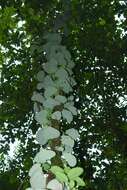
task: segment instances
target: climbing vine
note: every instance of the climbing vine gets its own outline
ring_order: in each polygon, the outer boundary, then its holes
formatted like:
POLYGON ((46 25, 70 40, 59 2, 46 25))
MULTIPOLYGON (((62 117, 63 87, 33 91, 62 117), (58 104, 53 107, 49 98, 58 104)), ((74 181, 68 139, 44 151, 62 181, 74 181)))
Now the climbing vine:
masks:
POLYGON ((46 189, 57 190, 76 190, 80 186, 86 185, 80 176, 83 172, 83 169, 79 167, 75 167, 77 163, 76 157, 73 154, 73 150, 74 142, 79 138, 79 134, 77 130, 73 128, 67 129, 63 134, 61 131, 61 123, 64 119, 64 121, 69 124, 72 122, 74 116, 77 115, 77 110, 74 104, 73 88, 76 84, 73 74, 74 63, 69 52, 65 46, 61 45, 61 36, 57 33, 49 33, 44 36, 46 43, 43 47, 43 51, 46 57, 47 61, 46 63, 42 63, 42 69, 37 73, 36 78, 38 82, 36 91, 33 92, 32 100, 34 103, 34 109, 35 119, 40 126, 36 134, 36 140, 40 145, 40 151, 36 155, 33 161, 33 165, 29 172, 31 188, 26 189, 29 190, 42 190, 46 189))

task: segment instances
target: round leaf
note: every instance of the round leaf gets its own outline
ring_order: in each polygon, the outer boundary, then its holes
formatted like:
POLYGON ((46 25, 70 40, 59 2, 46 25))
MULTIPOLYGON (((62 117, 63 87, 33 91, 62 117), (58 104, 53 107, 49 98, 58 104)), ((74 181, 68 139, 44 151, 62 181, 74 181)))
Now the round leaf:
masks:
POLYGON ((52 58, 48 61, 50 62, 45 63, 43 66, 44 70, 48 73, 50 74, 55 73, 58 69, 57 65, 57 61, 53 58, 52 58))
POLYGON ((51 98, 46 99, 43 103, 44 107, 46 108, 50 108, 52 110, 54 107, 59 105, 59 101, 58 103, 55 99, 51 98))
POLYGON ((57 95, 55 98, 58 102, 63 103, 65 103, 67 101, 66 97, 61 95, 57 95))
POLYGON ((72 147, 74 146, 74 140, 68 136, 66 135, 62 135, 61 140, 62 144, 65 145, 72 147))
POLYGON ((36 139, 39 143, 39 144, 43 145, 47 143, 48 141, 48 140, 52 139, 57 138, 60 136, 60 132, 56 129, 52 127, 46 127, 41 129, 37 132, 36 139))
POLYGON ((74 106, 69 103, 65 103, 67 104, 64 104, 64 107, 70 111, 73 115, 77 115, 77 110, 74 106))
POLYGON ((45 99, 44 98, 40 93, 34 92, 32 97, 31 98, 32 101, 37 101, 35 102, 43 103, 45 99))
POLYGON ((29 171, 29 175, 30 177, 37 172, 40 172, 41 174, 42 170, 41 165, 39 164, 34 164, 29 171))
POLYGON ((63 186, 62 185, 57 179, 55 179, 51 180, 47 185, 47 188, 53 190, 63 190, 63 186))
POLYGON ((52 119, 56 120, 60 120, 61 118, 61 112, 59 111, 57 111, 52 114, 52 119))
POLYGON ((37 80, 41 82, 43 82, 45 75, 44 71, 39 71, 37 74, 37 80))
POLYGON ((67 120, 68 123, 71 123, 73 119, 72 113, 69 111, 64 109, 62 112, 62 114, 63 118, 67 120))
POLYGON ((30 181, 30 182, 32 189, 45 189, 46 187, 46 178, 45 178, 43 173, 36 172, 35 174, 31 176, 30 181))
POLYGON ((49 118, 49 114, 47 110, 43 110, 35 114, 35 118, 38 123, 42 125, 45 125, 49 123, 48 116, 49 118))
POLYGON ((51 150, 41 149, 39 153, 38 152, 34 159, 34 162, 40 163, 44 163, 49 160, 51 160, 51 158, 52 158, 56 155, 54 151, 51 150))
POLYGON ((55 74, 56 77, 61 80, 66 80, 68 78, 68 74, 66 70, 64 68, 60 68, 55 74))
POLYGON ((79 136, 78 130, 77 130, 73 128, 66 130, 66 132, 64 132, 72 138, 72 139, 76 140, 79 136))
POLYGON ((64 151, 62 157, 66 160, 69 165, 69 166, 74 167, 75 166, 77 162, 75 156, 69 153, 65 152, 64 151))
POLYGON ((57 93, 57 89, 56 88, 52 86, 48 86, 45 90, 44 95, 46 98, 50 97, 56 94, 57 93))

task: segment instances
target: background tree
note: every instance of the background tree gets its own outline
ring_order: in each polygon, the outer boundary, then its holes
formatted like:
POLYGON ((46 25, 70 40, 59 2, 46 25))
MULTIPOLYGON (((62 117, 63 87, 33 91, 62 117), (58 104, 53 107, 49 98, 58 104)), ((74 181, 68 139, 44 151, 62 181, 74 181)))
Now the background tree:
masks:
MULTIPOLYGON (((76 105, 80 112, 70 127, 74 127, 79 130, 81 135, 80 139, 75 146, 75 154, 78 158, 79 164, 83 167, 85 172, 84 177, 86 184, 85 188, 95 190, 104 189, 125 190, 127 186, 127 151, 127 143, 126 139, 127 135, 126 110, 127 78, 126 74, 127 70, 126 57, 126 18, 127 10, 126 2, 117 0, 113 1, 109 0, 95 1, 72 0, 71 2, 67 1, 54 1, 56 0, 40 1, 28 0, 16 2, 12 0, 10 1, 0 1, 0 15, 1 19, 0 26, 0 43, 1 52, 0 56, 1 68, 1 108, 0 112, 1 134, 1 166, 0 184, 2 189, 17 189, 20 185, 22 180, 25 180, 21 189, 25 189, 28 185, 27 174, 29 169, 32 164, 32 159, 38 150, 39 146, 34 144, 34 139, 32 134, 36 133, 38 127, 33 118, 33 106, 30 98, 36 86, 35 74, 40 70, 42 60, 45 59, 41 53, 44 42, 42 38, 45 31, 49 31, 54 27, 55 29, 60 28, 60 32, 63 36, 63 44, 67 46, 73 57, 75 64, 74 72, 77 83, 75 90, 76 105), (9 164, 5 161, 8 154, 9 146, 9 142, 15 142, 16 139, 20 140, 20 145, 14 159, 8 160, 9 164), (94 147, 94 151, 90 150, 94 147)), ((63 123, 63 130, 67 129, 65 123, 63 123)))

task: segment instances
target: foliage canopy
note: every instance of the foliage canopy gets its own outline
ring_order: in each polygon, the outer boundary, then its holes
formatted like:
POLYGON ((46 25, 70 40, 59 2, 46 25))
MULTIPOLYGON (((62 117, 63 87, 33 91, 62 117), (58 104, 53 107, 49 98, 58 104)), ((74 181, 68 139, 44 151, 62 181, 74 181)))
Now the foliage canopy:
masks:
MULTIPOLYGON (((28 171, 32 164, 32 159, 40 147, 34 143, 34 138, 32 134, 35 134, 39 127, 33 117, 33 106, 31 98, 37 84, 35 76, 41 68, 41 63, 46 61, 42 51, 42 45, 46 42, 43 38, 46 31, 59 31, 63 37, 62 42, 70 51, 75 63, 74 72, 77 84, 74 88, 75 105, 80 111, 71 124, 62 123, 62 130, 65 131, 70 128, 74 128, 78 130, 80 134, 80 138, 74 146, 75 154, 78 159, 78 165, 84 168, 84 178, 86 185, 85 190, 92 190, 125 190, 127 187, 127 119, 126 115, 127 103, 127 50, 126 46, 127 40, 127 30, 126 26, 127 22, 127 3, 124 1, 100 0, 74 0, 70 1, 66 0, 46 0, 26 0, 22 1, 8 0, 1 0, 0 5, 0 50, 1 48, 0 57, 1 81, 0 92, 1 101, 0 110, 1 139, 0 160, 1 160, 0 167, 1 171, 0 178, 0 187, 5 190, 18 189, 22 182, 22 190, 28 186, 28 171), (17 139, 21 142, 16 152, 14 159, 8 158, 9 166, 5 161, 8 154, 10 141, 13 144, 17 139)), ((60 97, 56 97, 61 101, 67 101, 60 97)), ((44 80, 38 75, 39 81, 44 80)), ((59 117, 57 112, 53 117, 59 117)), ((54 92, 49 89, 48 94, 54 92)), ((54 68, 50 68, 52 73, 54 68)), ((44 70, 48 69, 45 66, 44 70)))

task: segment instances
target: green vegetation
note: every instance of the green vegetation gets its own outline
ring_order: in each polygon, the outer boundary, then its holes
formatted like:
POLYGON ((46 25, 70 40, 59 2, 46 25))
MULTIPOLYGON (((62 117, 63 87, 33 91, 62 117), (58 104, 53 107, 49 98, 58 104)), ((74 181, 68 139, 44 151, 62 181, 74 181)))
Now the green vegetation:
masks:
MULTIPOLYGON (((80 136, 74 145, 74 154, 77 159, 77 169, 85 169, 83 174, 81 170, 83 181, 80 177, 80 173, 76 172, 77 176, 72 176, 76 173, 68 167, 63 169, 59 159, 54 161, 54 167, 60 167, 53 173, 59 178, 61 174, 63 181, 69 180, 69 184, 72 189, 77 182, 82 190, 127 190, 127 84, 127 26, 127 4, 125 1, 97 0, 37 0, 6 0, 1 0, 0 5, 0 66, 1 74, 0 97, 1 101, 0 108, 0 131, 2 138, 0 135, 0 190, 24 190, 29 187, 29 180, 28 173, 34 159, 41 146, 35 143, 35 134, 40 126, 34 118, 33 102, 37 96, 40 102, 44 99, 37 94, 32 94, 36 90, 36 86, 41 87, 37 82, 43 80, 38 73, 42 70, 54 72, 55 67, 46 66, 43 69, 41 64, 47 62, 47 58, 43 52, 43 47, 46 42, 44 36, 49 32, 60 32, 62 39, 61 45, 67 48, 75 64, 73 71, 76 83, 73 87, 73 97, 70 96, 70 102, 74 97, 75 103, 75 107, 69 107, 71 106, 67 104, 65 108, 74 112, 69 116, 67 111, 61 114, 61 110, 57 111, 52 114, 50 109, 49 116, 53 119, 59 119, 64 118, 61 125, 61 130, 65 135, 62 142, 66 142, 65 137, 68 135, 78 136, 77 129, 80 136), (12 160, 8 156, 8 152, 10 148, 10 143, 14 143, 17 140, 21 141, 12 160), (74 132, 68 130, 73 128, 77 130, 74 132), (76 107, 79 111, 74 115, 76 107), (60 170, 59 169, 63 170, 63 174, 60 170), (81 187, 84 185, 85 180, 85 187, 81 187)), ((57 96, 56 100, 62 103, 66 103, 68 97, 62 96, 57 96)), ((50 138, 46 137, 42 142, 38 134, 37 138, 41 145, 45 145, 50 138)), ((55 89, 49 89, 44 93, 48 96, 56 93, 55 89)), ((49 132, 50 137, 59 136, 58 131, 49 132)), ((44 164, 44 170, 49 170, 49 164, 44 164)), ((71 158, 66 155, 66 161, 71 158)), ((53 125, 57 128, 55 121, 53 125)), ((57 77, 60 77, 60 73, 58 73, 57 77)), ((67 90, 66 86, 62 89, 67 90)), ((45 105, 49 106, 46 101, 45 105)))

